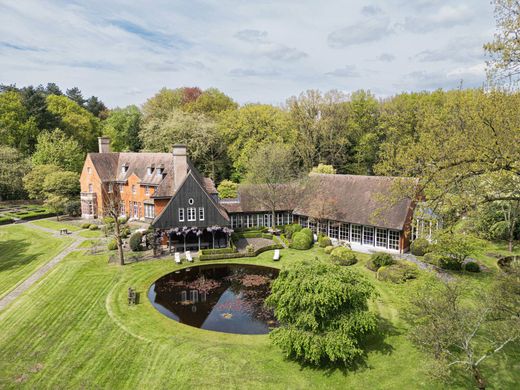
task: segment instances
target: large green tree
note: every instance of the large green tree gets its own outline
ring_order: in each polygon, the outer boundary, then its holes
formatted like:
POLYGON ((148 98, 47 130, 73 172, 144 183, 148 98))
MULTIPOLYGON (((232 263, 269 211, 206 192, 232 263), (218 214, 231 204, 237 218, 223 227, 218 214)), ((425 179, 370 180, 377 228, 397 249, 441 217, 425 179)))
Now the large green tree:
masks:
POLYGON ((111 110, 107 118, 103 123, 103 135, 111 137, 111 147, 113 151, 131 151, 136 152, 140 150, 142 146, 139 136, 139 132, 141 127, 142 115, 139 109, 134 104, 128 107, 111 110))
POLYGON ((10 147, 0 145, 0 200, 13 199, 18 199, 24 196, 24 189, 22 179, 28 168, 28 162, 18 150, 10 147))
POLYGON ((66 135, 63 131, 57 129, 52 132, 42 133, 38 136, 36 150, 32 156, 32 161, 33 165, 54 165, 59 167, 64 170, 69 171, 80 172, 83 166, 85 154, 76 140, 66 135))

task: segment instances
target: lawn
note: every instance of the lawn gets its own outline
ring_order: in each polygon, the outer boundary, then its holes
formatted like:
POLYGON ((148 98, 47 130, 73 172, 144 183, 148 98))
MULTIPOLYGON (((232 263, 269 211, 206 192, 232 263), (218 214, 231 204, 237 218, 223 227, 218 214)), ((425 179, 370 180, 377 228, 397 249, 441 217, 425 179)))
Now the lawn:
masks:
MULTIPOLYGON (((75 251, 66 258, 38 284, 0 314, 0 351, 0 388, 232 388, 362 388, 385 389, 420 388, 444 388, 439 384, 432 384, 421 369, 428 360, 406 339, 406 324, 398 314, 405 301, 407 285, 397 285, 376 281, 373 274, 363 266, 366 256, 360 255, 361 261, 353 267, 371 279, 380 295, 370 306, 379 314, 382 334, 369 340, 366 361, 354 369, 345 371, 339 369, 321 370, 305 367, 284 359, 280 351, 271 345, 267 335, 248 336, 225 334, 192 328, 168 319, 153 308, 146 296, 147 289, 157 278, 178 268, 171 259, 136 263, 122 267, 107 264, 107 255, 89 255, 75 251), (128 286, 135 287, 140 294, 140 304, 130 308, 125 300, 128 286)), ((518 351, 509 351, 483 370, 493 388, 510 389, 520 380, 519 370, 512 370, 513 361, 518 361, 518 351)), ((266 252, 256 258, 238 259, 232 262, 280 266, 303 258, 312 259, 325 256, 320 248, 307 251, 283 250, 280 263, 272 263, 272 252, 266 252)), ((461 379, 454 388, 468 388, 470 383, 461 379)))
POLYGON ((79 236, 86 238, 99 238, 103 236, 103 232, 100 230, 90 230, 86 229, 78 233, 79 236))
POLYGON ((58 231, 61 229, 67 229, 70 231, 77 231, 81 230, 81 228, 77 226, 70 224, 53 220, 45 219, 40 220, 32 221, 31 223, 35 225, 54 230, 58 231))
POLYGON ((54 237, 49 233, 22 225, 11 225, 9 226, 0 227, 0 297, 4 295, 14 288, 34 271, 42 265, 50 260, 73 241, 69 238, 65 238, 59 239, 54 237))

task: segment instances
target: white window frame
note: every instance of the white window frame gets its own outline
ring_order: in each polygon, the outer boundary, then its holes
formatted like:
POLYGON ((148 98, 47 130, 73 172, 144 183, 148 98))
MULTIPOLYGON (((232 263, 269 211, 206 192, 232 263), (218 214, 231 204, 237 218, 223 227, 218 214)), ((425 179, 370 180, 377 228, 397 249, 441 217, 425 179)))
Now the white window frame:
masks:
POLYGON ((388 231, 389 230, 385 229, 376 228, 375 241, 375 246, 383 248, 387 248, 388 246, 388 231), (384 245, 380 245, 380 243, 383 243, 384 241, 384 245))
POLYGON ((136 185, 132 185, 131 190, 133 195, 134 194, 135 196, 136 192, 136 185))
POLYGON ((113 191, 113 183, 108 183, 108 193, 112 193, 113 191))
POLYGON ((187 210, 187 221, 191 222, 196 221, 196 208, 194 207, 188 207, 187 210))
POLYGON ((374 246, 375 240, 375 231, 374 227, 368 226, 364 226, 363 229, 363 245, 369 245, 374 246), (366 238, 368 237, 366 236, 371 236, 371 240, 369 243, 368 240, 366 238))
POLYGON ((145 195, 150 195, 150 186, 146 185, 145 188, 145 195))
POLYGON ((153 218, 155 217, 154 210, 154 205, 150 204, 146 204, 144 205, 145 211, 145 217, 148 218, 153 218))
POLYGON ((185 220, 185 212, 184 208, 179 208, 178 211, 178 218, 179 222, 184 222, 185 220))
POLYGON ((90 176, 91 172, 91 167, 87 167, 87 172, 90 176))
POLYGON ((350 227, 351 227, 350 238, 351 242, 357 243, 361 243, 362 241, 362 225, 357 225, 351 224, 350 227))
POLYGON ((124 185, 123 184, 119 184, 120 193, 123 193, 124 187, 124 185))
POLYGON ((91 194, 93 191, 93 184, 90 183, 88 186, 88 189, 91 194))
POLYGON ((398 250, 400 249, 400 231, 393 230, 389 230, 388 235, 389 235, 388 240, 389 245, 388 246, 389 249, 398 250))
POLYGON ((199 221, 204 221, 205 219, 205 211, 204 207, 199 207, 198 209, 198 213, 199 221))

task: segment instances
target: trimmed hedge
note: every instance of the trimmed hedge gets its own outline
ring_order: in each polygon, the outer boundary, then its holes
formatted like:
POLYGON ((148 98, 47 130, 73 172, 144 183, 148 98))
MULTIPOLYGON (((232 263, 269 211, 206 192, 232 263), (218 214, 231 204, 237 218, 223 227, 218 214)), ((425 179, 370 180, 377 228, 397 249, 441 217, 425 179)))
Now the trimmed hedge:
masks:
POLYGON ((303 229, 302 231, 298 232, 299 233, 294 234, 293 239, 291 244, 291 248, 299 250, 307 250, 311 248, 313 243, 313 240, 309 238, 308 234, 306 234, 303 229))
POLYGON ((99 229, 98 225, 92 224, 89 226, 89 230, 93 231, 98 230, 99 230, 99 229))
POLYGON ((88 223, 84 223, 79 226, 83 229, 89 229, 89 228, 91 224, 87 222, 88 223))
POLYGON ((244 238, 258 238, 273 239, 273 235, 256 231, 251 231, 247 232, 233 233, 232 237, 233 239, 244 238))
POLYGON ((215 249, 203 249, 200 251, 202 255, 210 255, 219 254, 236 253, 237 251, 236 249, 232 248, 219 248, 215 249))
POLYGON ((10 217, 0 217, 0 225, 8 224, 14 222, 14 219, 10 217))
POLYGON ((299 224, 290 224, 284 226, 284 230, 285 236, 289 239, 291 239, 295 233, 296 233, 302 230, 302 226, 299 224))
POLYGON ((438 261, 438 266, 443 269, 449 270, 453 270, 458 271, 462 270, 462 265, 460 262, 453 258, 442 256, 441 256, 438 261))
POLYGON ((423 256, 430 251, 430 245, 429 241, 424 238, 417 238, 411 243, 410 248, 411 253, 416 256, 423 256))
POLYGON ((393 258, 390 254, 383 252, 380 252, 372 254, 370 260, 376 268, 377 269, 383 266, 388 266, 394 264, 395 262, 393 258))
POLYGON ((331 255, 331 260, 336 263, 343 266, 348 266, 357 263, 357 257, 353 251, 345 247, 337 247, 332 250, 331 255))
POLYGON ((307 235, 312 242, 314 241, 314 235, 311 229, 309 228, 304 228, 298 233, 301 233, 307 235))
POLYGON ((263 247, 255 251, 250 253, 244 252, 224 253, 218 254, 201 254, 198 259, 202 261, 209 260, 221 260, 237 258, 250 257, 255 257, 262 253, 266 251, 278 249, 282 249, 284 247, 279 244, 275 244, 263 247))
POLYGON ((380 267, 377 271, 377 279, 383 281, 387 281, 398 284, 403 283, 410 279, 414 279, 417 277, 418 273, 417 267, 413 264, 405 261, 401 261, 390 266, 384 266, 380 267))
POLYGON ((332 243, 331 239, 327 236, 323 236, 319 238, 318 243, 321 248, 324 248, 332 245, 332 243))

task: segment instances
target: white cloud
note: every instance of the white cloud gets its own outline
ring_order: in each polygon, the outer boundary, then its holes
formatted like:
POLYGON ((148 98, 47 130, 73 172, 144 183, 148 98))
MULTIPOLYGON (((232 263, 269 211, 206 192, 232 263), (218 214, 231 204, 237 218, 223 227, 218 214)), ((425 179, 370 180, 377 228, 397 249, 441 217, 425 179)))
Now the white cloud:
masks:
POLYGON ((327 72, 326 75, 339 77, 346 78, 350 78, 359 77, 361 73, 359 73, 354 65, 346 65, 346 66, 334 70, 330 72, 327 72))
POLYGON ((416 33, 424 33, 433 31, 444 28, 449 28, 469 24, 474 17, 474 12, 473 8, 463 4, 459 5, 446 5, 441 7, 435 12, 423 15, 406 17, 404 24, 404 28, 409 31, 416 33))
POLYGON ((391 27, 390 19, 385 17, 386 18, 376 18, 356 23, 332 32, 328 35, 328 42, 331 47, 336 48, 340 48, 372 42, 380 40, 393 33, 393 29, 391 27))

